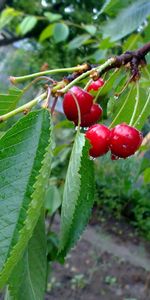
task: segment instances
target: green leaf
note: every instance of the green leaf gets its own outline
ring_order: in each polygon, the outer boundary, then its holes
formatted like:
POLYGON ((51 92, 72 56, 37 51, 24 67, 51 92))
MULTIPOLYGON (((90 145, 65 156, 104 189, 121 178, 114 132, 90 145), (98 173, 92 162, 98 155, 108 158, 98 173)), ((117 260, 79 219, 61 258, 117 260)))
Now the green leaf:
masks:
POLYGON ((144 29, 144 33, 143 31, 144 35, 142 35, 142 39, 143 37, 144 43, 145 43, 149 42, 150 30, 150 22, 147 22, 146 27, 144 29))
POLYGON ((95 35, 96 31, 96 27, 93 25, 82 25, 83 29, 84 29, 91 35, 95 35))
POLYGON ((47 212, 51 215, 53 215, 54 212, 60 207, 61 203, 61 199, 59 191, 57 187, 55 186, 50 186, 47 191, 46 193, 45 200, 45 208, 49 211, 47 212))
POLYGON ((84 134, 77 133, 72 152, 67 173, 64 191, 62 207, 61 218, 61 225, 60 238, 59 253, 60 257, 65 256, 67 252, 76 242, 79 238, 86 225, 87 225, 93 204, 94 198, 94 178, 93 161, 89 157, 88 150, 89 152, 89 143, 85 139, 84 134))
POLYGON ((13 95, 22 96, 23 91, 17 87, 12 85, 9 89, 9 94, 13 95))
POLYGON ((1 176, 0 185, 0 204, 1 208, 0 213, 0 287, 3 287, 11 273, 11 272, 21 257, 30 238, 40 215, 42 207, 44 204, 45 191, 47 187, 49 177, 51 156, 50 153, 50 116, 48 111, 44 109, 32 112, 18 121, 0 140, 0 172, 1 176))
POLYGON ((148 89, 148 94, 146 94, 146 90, 144 89, 140 89, 139 102, 137 109, 137 112, 135 116, 134 125, 138 130, 142 129, 142 128, 145 123, 147 119, 150 115, 150 89, 148 89))
POLYGON ((55 261, 57 260, 57 256, 59 241, 58 234, 57 236, 56 232, 48 232, 47 239, 47 258, 49 262, 55 261))
POLYGON ((58 146, 53 150, 53 155, 56 156, 61 152, 63 152, 61 151, 68 147, 68 144, 63 144, 58 146))
POLYGON ((116 41, 124 37, 134 31, 138 29, 138 28, 150 13, 150 2, 145 0, 140 0, 135 2, 134 2, 131 6, 124 9, 119 13, 117 17, 113 19, 106 23, 106 24, 102 29, 103 34, 104 38, 108 36, 111 37, 111 41, 116 41), (122 28, 119 31, 118 28, 122 28))
POLYGON ((125 93, 121 94, 119 98, 115 97, 114 96, 112 100, 111 98, 111 105, 113 105, 113 101, 116 108, 116 109, 112 117, 113 120, 111 124, 111 127, 113 127, 118 124, 124 122, 129 123, 132 116, 133 109, 136 95, 136 86, 134 86, 133 83, 129 90, 127 89, 125 93), (117 103, 117 107, 116 105, 117 103))
POLYGON ((0 139, 5 133, 5 131, 0 131, 0 139))
POLYGON ((44 15, 50 22, 55 22, 61 19, 62 19, 62 15, 49 12, 45 12, 44 15))
POLYGON ((99 49, 95 51, 90 57, 95 60, 96 64, 97 63, 101 60, 106 58, 107 50, 105 49, 106 50, 99 49))
POLYGON ((113 16, 117 14, 119 10, 120 10, 124 7, 128 6, 128 4, 132 4, 130 3, 134 1, 135 0, 130 1, 132 0, 127 1, 129 0, 124 1, 116 0, 106 0, 99 13, 98 12, 98 16, 103 13, 105 13, 111 16, 113 16))
MULTIPOLYGON (((111 99, 111 102, 115 101, 114 102, 116 108, 112 117, 113 121, 112 120, 111 127, 112 127, 125 121, 128 125, 129 124, 135 111, 136 103, 137 92, 135 83, 132 83, 132 86, 118 98, 111 99)), ((134 116, 134 124, 136 123, 135 127, 139 129, 141 129, 143 126, 147 118, 150 113, 150 104, 147 100, 147 95, 146 90, 145 90, 141 88, 139 91, 139 97, 137 105, 136 112, 134 116), (147 101, 147 108, 142 114, 142 111, 147 101), (139 118, 140 115, 140 120, 139 118)))
POLYGON ((11 276, 9 280, 9 287, 10 295, 16 300, 27 300, 44 299, 44 296, 46 284, 47 267, 46 252, 46 246, 45 223, 45 217, 44 212, 41 215, 39 220, 34 230, 32 237, 29 242, 24 254, 22 258, 16 266, 13 271, 11 276))
POLYGON ((2 115, 7 113, 14 109, 18 103, 22 95, 22 91, 20 90, 14 89, 16 90, 11 90, 10 89, 9 94, 1 94, 0 97, 0 115, 2 115))
POLYGON ((62 41, 66 40, 69 34, 69 27, 65 24, 61 23, 57 23, 55 26, 53 34, 55 42, 58 43, 62 41))
POLYGON ((60 121, 55 125, 56 130, 57 129, 64 128, 70 128, 68 129, 74 128, 74 126, 69 120, 65 119, 66 120, 60 121))
POLYGON ((17 32, 21 35, 25 35, 25 34, 33 29, 37 23, 38 20, 37 19, 35 16, 26 16, 23 20, 19 25, 17 29, 17 32))
POLYGON ((79 134, 77 133, 74 143, 71 155, 65 182, 63 198, 61 216, 61 223, 60 244, 60 251, 62 251, 66 246, 69 237, 70 231, 72 224, 77 200, 79 196, 80 190, 80 186, 81 180, 79 172, 80 171, 81 159, 83 148, 85 144, 85 138, 83 134, 79 134))
POLYGON ((145 155, 142 159, 140 168, 139 173, 140 174, 146 170, 148 168, 150 168, 150 162, 149 158, 146 158, 145 155))
POLYGON ((116 47, 115 42, 110 41, 110 37, 108 37, 104 39, 100 42, 98 47, 102 50, 103 50, 107 49, 108 51, 108 49, 114 47, 115 45, 116 47))
POLYGON ((140 34, 133 34, 127 39, 126 39, 123 45, 123 52, 134 50, 137 48, 138 48, 139 42, 142 44, 143 42, 142 43, 142 38, 140 34))
POLYGON ((7 8, 3 10, 0 16, 0 30, 12 21, 12 19, 20 15, 22 15, 22 13, 18 11, 13 8, 7 7, 7 8))
MULTIPOLYGON (((106 0, 103 5, 101 9, 98 14, 99 15, 107 11, 107 7, 109 6, 112 1, 112 0, 106 0)), ((115 1, 113 1, 113 2, 114 2, 115 1)))
POLYGON ((150 84, 150 74, 149 67, 147 66, 143 68, 142 67, 141 74, 140 86, 145 89, 146 87, 146 89, 149 88, 150 84))
POLYGON ((90 35, 84 34, 82 35, 80 35, 75 38, 71 41, 70 41, 68 45, 68 49, 70 50, 78 48, 84 44, 84 42, 86 42, 89 38, 90 40, 90 35))
POLYGON ((150 183, 150 167, 148 168, 144 171, 144 181, 146 184, 150 183))
POLYGON ((55 25, 53 24, 48 25, 42 32, 41 32, 39 40, 41 42, 51 37, 52 36, 53 36, 55 25))
POLYGON ((115 70, 109 77, 105 82, 101 89, 100 89, 98 93, 99 93, 100 96, 106 95, 110 90, 112 90, 114 84, 116 80, 119 76, 121 72, 120 70, 115 70))

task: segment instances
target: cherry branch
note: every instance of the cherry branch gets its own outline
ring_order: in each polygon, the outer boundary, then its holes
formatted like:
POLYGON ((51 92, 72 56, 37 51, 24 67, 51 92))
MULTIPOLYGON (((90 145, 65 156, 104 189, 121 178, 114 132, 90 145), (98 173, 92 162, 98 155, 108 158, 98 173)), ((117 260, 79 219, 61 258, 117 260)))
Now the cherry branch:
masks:
MULTIPOLYGON (((43 75, 47 75, 59 73, 70 72, 74 73, 70 74, 62 80, 56 84, 56 82, 52 83, 51 91, 53 96, 57 97, 58 95, 66 93, 71 87, 87 77, 89 77, 94 80, 96 80, 103 74, 112 69, 117 68, 117 69, 123 66, 129 65, 131 72, 131 80, 135 81, 139 79, 140 75, 139 66, 146 66, 146 61, 145 57, 150 51, 150 42, 142 47, 134 51, 128 51, 120 55, 109 58, 104 64, 100 65, 95 65, 86 63, 75 67, 66 68, 50 70, 45 71, 27 75, 19 77, 10 77, 10 81, 14 84, 33 78, 35 78, 32 83, 27 86, 24 91, 32 84, 40 79, 44 78, 43 75)), ((46 92, 41 95, 33 100, 22 106, 4 115, 0 116, 0 123, 19 113, 28 111, 40 101, 45 99, 47 95, 46 92)), ((45 77, 47 79, 51 81, 51 78, 45 77)), ((149 97, 148 100, 149 102, 149 97)))
POLYGON ((59 92, 63 94, 67 92, 71 87, 83 79, 89 76, 93 78, 94 79, 95 77, 95 80, 98 79, 100 73, 107 68, 109 68, 114 62, 115 58, 111 58, 109 59, 103 64, 97 67, 95 67, 85 72, 77 77, 73 80, 67 85, 59 91, 59 92))
MULTIPOLYGON (((99 66, 100 65, 96 65, 85 63, 85 64, 74 67, 60 69, 48 70, 44 71, 19 77, 10 77, 10 81, 15 84, 16 83, 22 82, 26 80, 44 75, 60 73, 67 72, 72 72, 74 73, 70 74, 63 79, 61 87, 61 91, 63 93, 67 91, 72 85, 72 83, 75 84, 84 78, 85 78, 89 76, 93 79, 96 80, 103 74, 112 69, 117 68, 128 65, 131 71, 131 80, 135 81, 139 79, 140 75, 139 66, 143 66, 146 65, 146 61, 145 57, 150 50, 150 42, 149 42, 142 47, 134 51, 128 51, 120 55, 110 58, 103 64, 99 66)), ((57 90, 57 84, 54 88, 54 92, 60 89, 60 86, 57 90)))
POLYGON ((66 68, 55 69, 49 70, 44 71, 31 74, 17 77, 11 76, 9 77, 11 78, 9 78, 12 84, 17 84, 15 83, 23 82, 30 79, 41 76, 46 75, 61 73, 68 72, 80 72, 78 73, 86 71, 88 67, 87 64, 82 64, 84 65, 79 65, 74 67, 66 68))
MULTIPOLYGON (((144 66, 146 65, 146 61, 145 57, 150 51, 150 42, 149 42, 140 48, 134 51, 127 51, 124 53, 120 55, 116 56, 114 56, 108 66, 105 67, 104 68, 102 64, 102 69, 101 69, 98 70, 99 67, 97 68, 98 72, 99 70, 99 76, 103 75, 105 73, 110 70, 114 68, 119 68, 128 64, 130 64, 130 68, 132 77, 132 80, 135 80, 139 78, 140 76, 139 70, 139 66, 144 66)), ((97 69, 92 66, 93 65, 89 65, 89 69, 97 69)), ((68 77, 69 79, 69 76, 68 77)))
POLYGON ((0 116, 0 123, 3 122, 16 115, 19 113, 24 112, 26 114, 30 109, 36 105, 41 101, 45 99, 47 95, 46 91, 45 93, 44 93, 27 103, 9 112, 5 114, 0 116))
POLYGON ((133 81, 134 80, 138 79, 140 75, 139 71, 139 67, 140 65, 142 66, 146 65, 146 61, 145 57, 150 51, 150 42, 149 42, 142 47, 134 51, 127 51, 121 55, 117 56, 114 57, 114 62, 100 73, 100 75, 101 75, 111 69, 115 68, 119 68, 128 64, 130 64, 130 68, 132 76, 133 81))
POLYGON ((84 78, 88 76, 92 77, 93 80, 96 80, 102 75, 108 71, 115 68, 119 68, 123 66, 129 65, 131 73, 131 77, 130 81, 135 81, 139 79, 140 75, 139 66, 144 66, 146 65, 146 61, 145 57, 150 50, 150 42, 137 50, 133 51, 128 51, 118 56, 113 56, 115 57, 110 58, 103 64, 99 66, 94 66, 89 64, 88 70, 82 74, 80 74, 74 73, 65 77, 65 80, 69 82, 62 90, 61 88, 61 92, 64 93, 75 84, 84 78))

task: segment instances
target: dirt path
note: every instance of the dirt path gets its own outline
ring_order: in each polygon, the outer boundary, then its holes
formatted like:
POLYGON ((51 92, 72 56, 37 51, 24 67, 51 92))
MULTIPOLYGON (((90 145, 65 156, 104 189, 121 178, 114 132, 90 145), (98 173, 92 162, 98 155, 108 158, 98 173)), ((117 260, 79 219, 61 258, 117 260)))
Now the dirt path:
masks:
POLYGON ((99 226, 93 227, 89 226, 79 242, 76 248, 72 250, 66 261, 65 265, 60 265, 56 263, 53 265, 54 271, 51 275, 49 286, 49 292, 47 293, 46 300, 125 300, 150 300, 150 257, 148 252, 146 251, 145 246, 142 242, 137 245, 128 240, 122 241, 107 232, 100 230, 99 226))
POLYGON ((126 245, 120 244, 118 244, 116 240, 109 234, 103 231, 98 226, 93 229, 92 227, 88 227, 84 234, 83 239, 90 242, 92 245, 101 251, 105 251, 118 257, 118 258, 122 258, 134 265, 136 266, 143 267, 145 270, 150 271, 150 254, 146 251, 144 243, 141 242, 138 246, 130 242, 126 243, 126 245))

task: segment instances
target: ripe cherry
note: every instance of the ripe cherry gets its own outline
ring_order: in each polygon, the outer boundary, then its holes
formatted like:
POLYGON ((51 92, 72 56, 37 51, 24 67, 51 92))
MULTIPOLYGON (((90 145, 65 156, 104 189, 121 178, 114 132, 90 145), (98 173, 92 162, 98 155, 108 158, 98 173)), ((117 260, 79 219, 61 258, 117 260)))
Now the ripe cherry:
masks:
POLYGON ((96 157, 101 156, 106 153, 107 153, 109 149, 110 137, 110 130, 104 125, 98 124, 94 124, 96 125, 91 126, 87 131, 85 135, 87 139, 89 139, 90 142, 92 147, 90 148, 89 153, 92 157, 96 157))
MULTIPOLYGON (((93 104, 89 113, 85 114, 81 117, 81 122, 80 126, 83 127, 88 127, 96 123, 101 117, 103 113, 103 111, 100 105, 97 104, 93 104)), ((78 125, 78 120, 76 120, 74 121, 75 125, 78 125)))
POLYGON ((78 111, 76 103, 74 98, 72 94, 73 93, 77 100, 80 109, 81 117, 85 114, 89 113, 92 105, 93 103, 93 96, 86 91, 76 86, 74 86, 65 94, 63 102, 63 106, 64 112, 67 118, 67 119, 72 121, 78 119, 78 111))
POLYGON ((88 87, 87 90, 88 92, 92 90, 96 91, 104 85, 104 82, 102 78, 97 79, 99 80, 93 81, 92 82, 88 87))
POLYGON ((115 156, 118 157, 125 158, 132 155, 137 151, 140 146, 142 142, 143 136, 142 138, 142 133, 135 128, 124 123, 118 125, 111 130, 110 141, 110 147, 112 154, 112 156, 113 160, 115 156))

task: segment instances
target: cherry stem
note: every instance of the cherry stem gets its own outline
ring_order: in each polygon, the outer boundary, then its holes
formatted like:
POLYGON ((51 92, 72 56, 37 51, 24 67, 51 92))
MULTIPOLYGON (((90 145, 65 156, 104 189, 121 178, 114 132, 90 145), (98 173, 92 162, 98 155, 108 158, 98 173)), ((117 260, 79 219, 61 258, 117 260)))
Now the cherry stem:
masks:
POLYGON ((69 91, 72 96, 74 99, 77 107, 78 115, 78 131, 80 131, 81 117, 81 113, 79 105, 77 99, 75 95, 72 91, 69 91))
POLYGON ((42 94, 31 101, 19 107, 12 111, 11 111, 8 113, 0 116, 0 122, 1 122, 5 121, 19 113, 28 111, 29 110, 34 106, 46 98, 47 95, 46 92, 42 94))
POLYGON ((116 93, 115 96, 118 97, 125 91, 129 84, 132 80, 133 79, 133 75, 131 76, 129 76, 131 77, 127 80, 125 84, 120 91, 121 92, 116 93))
POLYGON ((105 62, 105 63, 100 66, 94 68, 85 72, 76 78, 63 88, 60 90, 58 91, 61 93, 66 93, 70 88, 83 79, 91 75, 92 78, 92 73, 94 73, 94 71, 98 73, 96 74, 98 74, 102 71, 107 67, 114 63, 115 59, 116 58, 111 58, 109 59, 105 62))
POLYGON ((148 78, 149 80, 150 78, 150 74, 148 69, 146 65, 145 70, 147 74, 148 78))
MULTIPOLYGON (((41 72, 36 73, 18 77, 10 77, 10 80, 13 84, 25 81, 35 77, 39 77, 32 81, 29 85, 24 88, 23 92, 26 92, 33 84, 39 80, 44 79, 48 80, 54 83, 53 79, 42 75, 53 74, 67 72, 75 72, 77 77, 68 84, 63 80, 59 82, 52 89, 52 93, 58 92, 62 94, 67 92, 71 87, 85 78, 89 76, 92 78, 99 77, 111 69, 115 68, 119 68, 128 64, 130 64, 130 68, 133 80, 138 82, 139 78, 139 65, 144 66, 146 65, 145 57, 150 50, 150 42, 149 42, 140 48, 135 51, 128 51, 119 56, 115 56, 109 59, 103 64, 99 66, 93 67, 93 65, 84 64, 74 67, 48 70, 41 72), (78 76, 78 71, 80 75, 78 76)), ((4 115, 0 116, 0 123, 19 113, 24 111, 24 112, 29 110, 40 101, 45 99, 48 93, 44 93, 39 96, 26 104, 4 115)), ((132 87, 125 101, 120 110, 111 124, 110 129, 114 124, 119 115, 122 111, 128 100, 128 98, 132 90, 132 87)), ((81 115, 79 106, 76 98, 73 93, 73 97, 76 103, 78 111, 78 129, 81 122, 81 115)), ((149 95, 141 113, 135 123, 137 125, 142 115, 146 109, 150 99, 150 95, 149 95)), ((131 119, 131 123, 133 123, 138 105, 139 97, 138 91, 137 96, 134 112, 131 119)), ((95 101, 97 99, 100 93, 97 93, 95 101)), ((147 74, 149 74, 148 70, 146 69, 147 74)))
POLYGON ((141 112, 136 121, 133 125, 133 127, 136 127, 138 124, 143 114, 146 110, 149 104, 150 100, 150 88, 149 90, 149 94, 144 106, 141 112))
POLYGON ((114 125, 117 119, 123 110, 126 104, 127 103, 131 93, 134 87, 134 86, 133 84, 124 102, 119 111, 115 117, 112 122, 109 126, 109 128, 112 128, 114 125))
POLYGON ((37 77, 44 75, 60 73, 69 72, 73 72, 85 70, 85 64, 77 66, 76 67, 64 68, 49 70, 44 71, 31 74, 23 76, 17 77, 10 76, 10 80, 13 84, 26 81, 27 80, 32 78, 37 77))
POLYGON ((128 51, 119 56, 115 56, 109 59, 103 64, 101 66, 93 67, 93 65, 84 64, 79 66, 67 68, 56 69, 52 70, 48 70, 36 73, 18 77, 14 77, 12 76, 11 75, 10 80, 13 84, 25 81, 26 80, 44 75, 60 73, 67 72, 78 72, 78 71, 83 73, 76 78, 64 88, 61 89, 61 92, 64 93, 69 89, 76 83, 83 79, 84 78, 90 75, 91 75, 92 78, 92 72, 97 71, 99 76, 100 76, 105 73, 109 70, 115 68, 119 68, 126 65, 130 62, 130 66, 131 74, 132 74, 135 81, 139 79, 139 65, 144 66, 146 65, 146 62, 145 57, 150 50, 150 42, 149 42, 143 46, 135 51, 128 51))
POLYGON ((45 76, 41 76, 37 78, 36 78, 32 81, 23 89, 23 93, 24 93, 28 90, 37 82, 41 80, 43 80, 50 81, 53 85, 55 82, 52 78, 45 76))
POLYGON ((43 107, 48 108, 50 103, 51 93, 51 89, 48 85, 47 90, 47 96, 46 101, 43 107))
POLYGON ((133 125, 137 110, 139 102, 139 82, 138 81, 136 82, 137 90, 136 99, 133 113, 129 124, 131 127, 133 125))
POLYGON ((88 86, 92 83, 92 79, 90 79, 87 83, 84 88, 84 90, 87 90, 88 86))
MULTIPOLYGON (((100 95, 103 90, 104 87, 105 89, 105 86, 107 83, 110 78, 111 80, 111 76, 113 76, 117 71, 118 73, 118 69, 115 69, 115 70, 107 81, 105 81, 103 86, 98 90, 94 99, 94 102, 98 102, 97 101, 100 95)), ((106 74, 105 73, 105 75, 106 75, 106 74)), ((104 77, 103 78, 104 80, 104 77)))
POLYGON ((53 115, 55 107, 57 103, 58 99, 58 97, 55 97, 51 108, 51 115, 53 115))

